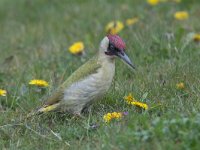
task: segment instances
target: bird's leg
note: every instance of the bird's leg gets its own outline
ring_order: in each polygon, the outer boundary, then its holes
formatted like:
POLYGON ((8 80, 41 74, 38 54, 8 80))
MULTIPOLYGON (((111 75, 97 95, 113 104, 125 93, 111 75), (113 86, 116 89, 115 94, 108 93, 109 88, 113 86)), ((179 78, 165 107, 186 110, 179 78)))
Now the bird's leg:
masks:
POLYGON ((87 114, 88 115, 90 116, 92 113, 92 108, 94 107, 90 105, 86 108, 87 114))
POLYGON ((85 105, 81 111, 81 113, 88 114, 90 114, 92 110, 91 111, 92 107, 91 109, 91 103, 89 103, 85 105))
POLYGON ((83 108, 81 112, 81 113, 88 114, 89 112, 89 110, 87 106, 83 108))
POLYGON ((80 113, 82 112, 74 112, 73 115, 72 119, 78 118, 79 119, 85 119, 85 117, 80 113))

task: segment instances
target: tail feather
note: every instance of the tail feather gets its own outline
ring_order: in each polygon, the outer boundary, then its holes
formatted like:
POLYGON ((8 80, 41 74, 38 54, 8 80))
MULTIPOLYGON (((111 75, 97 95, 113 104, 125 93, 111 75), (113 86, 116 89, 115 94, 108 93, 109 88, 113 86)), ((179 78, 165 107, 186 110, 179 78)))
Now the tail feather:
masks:
POLYGON ((39 113, 44 113, 55 110, 59 105, 59 103, 57 103, 55 104, 42 107, 39 109, 38 110, 39 113))
POLYGON ((28 114, 27 117, 28 118, 32 116, 33 116, 45 113, 55 110, 56 110, 56 107, 57 109, 60 104, 58 103, 51 105, 46 105, 28 114))
POLYGON ((33 111, 28 114, 26 114, 28 115, 22 118, 22 119, 17 121, 17 122, 13 124, 10 124, 6 125, 8 124, 1 126, 0 127, 0 135, 1 133, 1 128, 5 126, 9 126, 7 125, 12 126, 21 125, 23 123, 27 120, 36 115, 43 114, 41 113, 46 113, 50 111, 56 110, 60 104, 61 103, 54 103, 56 104, 48 105, 44 106, 34 111, 33 111))

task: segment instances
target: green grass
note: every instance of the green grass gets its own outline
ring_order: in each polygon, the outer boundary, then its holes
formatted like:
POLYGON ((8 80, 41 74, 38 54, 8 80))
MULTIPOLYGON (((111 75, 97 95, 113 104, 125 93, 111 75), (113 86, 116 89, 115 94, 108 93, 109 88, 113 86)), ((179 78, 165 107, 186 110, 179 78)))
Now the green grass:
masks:
POLYGON ((0 148, 5 149, 108 149, 197 149, 200 145, 200 60, 200 44, 192 41, 190 34, 200 32, 199 8, 200 4, 198 0, 184 0, 180 3, 163 3, 153 7, 147 5, 146 1, 126 0, 98 0, 94 1, 86 0, 78 0, 74 1, 66 0, 55 1, 51 0, 18 0, 12 1, 0 0, 0 88, 8 90, 8 97, 0 97, 0 125, 8 125, 0 128, 0 148), (10 127, 9 123, 14 123, 21 119, 31 110, 35 108, 61 83, 74 71, 97 52, 100 40, 105 36, 104 27, 110 20, 124 20, 136 16, 140 17, 140 22, 123 30, 119 34, 127 43, 127 52, 137 67, 134 75, 120 60, 116 61, 116 74, 111 88, 101 101, 93 105, 90 113, 85 115, 85 119, 75 119, 64 114, 51 113, 47 115, 35 117, 18 126, 10 127), (136 98, 145 102, 151 107, 161 104, 161 106, 145 111, 141 111, 133 106, 129 106, 122 100, 130 91, 136 98), (81 61, 80 57, 69 54, 68 47, 75 41, 84 41, 87 56, 81 61), (104 123, 102 117, 105 113, 113 111, 128 111, 129 115, 125 117, 120 121, 114 121, 108 124, 104 123), (28 81, 36 78, 44 79, 50 83, 50 87, 41 92, 34 88, 28 86, 28 81), (178 21, 173 18, 174 11, 185 10, 190 14, 189 20, 178 21), (184 90, 177 90, 175 84, 179 82, 184 82, 186 87, 184 90), (91 129, 90 124, 98 124, 97 129, 91 129), (53 133, 59 134, 62 140, 57 137, 53 133))

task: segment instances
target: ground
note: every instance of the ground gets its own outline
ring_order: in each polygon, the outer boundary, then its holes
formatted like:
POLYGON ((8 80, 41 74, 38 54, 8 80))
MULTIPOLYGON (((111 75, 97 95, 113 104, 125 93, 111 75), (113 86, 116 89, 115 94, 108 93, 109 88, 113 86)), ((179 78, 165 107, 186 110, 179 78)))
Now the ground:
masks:
POLYGON ((179 3, 173 1, 169 2, 162 2, 154 6, 149 5, 146 1, 126 0, 111 1, 101 0, 78 0, 74 1, 66 0, 55 1, 51 0, 18 0, 12 1, 0 0, 0 89, 4 89, 8 92, 6 97, 0 96, 0 148, 5 149, 126 149, 197 149, 200 145, 200 66, 200 43, 193 41, 193 34, 200 32, 199 8, 200 4, 198 0, 183 0, 179 3), (44 99, 74 71, 97 52, 100 40, 106 35, 105 27, 110 21, 115 20, 125 22, 128 18, 138 17, 140 21, 135 24, 124 28, 119 34, 127 44, 126 52, 137 67, 134 73, 120 61, 116 61, 116 72, 112 86, 106 95, 97 103, 92 106, 90 112, 84 114, 84 118, 75 118, 65 114, 53 113, 37 116, 25 121, 23 119, 29 112, 40 105, 44 99), (122 98, 131 92, 137 100, 148 104, 149 110, 144 110, 127 104, 122 98), (85 55, 81 57, 70 54, 68 50, 69 46, 76 41, 82 41, 85 46, 85 55), (114 120, 109 123, 103 122, 103 114, 114 112, 128 112, 128 114, 119 120, 114 120), (49 87, 41 90, 27 84, 33 79, 42 79, 48 81, 49 87), (175 11, 187 11, 189 15, 188 19, 180 21, 174 18, 175 11), (183 89, 177 89, 176 84, 181 82, 185 83, 183 89))

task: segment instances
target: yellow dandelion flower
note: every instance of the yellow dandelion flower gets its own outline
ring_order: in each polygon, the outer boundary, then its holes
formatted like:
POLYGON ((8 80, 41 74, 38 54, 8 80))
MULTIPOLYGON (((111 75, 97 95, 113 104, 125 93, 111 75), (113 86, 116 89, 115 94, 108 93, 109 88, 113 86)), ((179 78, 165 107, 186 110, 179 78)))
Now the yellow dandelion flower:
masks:
POLYGON ((77 42, 76 42, 69 47, 69 49, 70 53, 75 54, 81 54, 84 50, 84 46, 83 42, 79 42, 81 41, 77 42))
POLYGON ((181 90, 185 88, 185 84, 182 82, 176 84, 176 88, 181 90))
POLYGON ((131 93, 129 93, 129 95, 124 97, 124 100, 129 104, 133 105, 146 109, 148 109, 148 105, 147 104, 136 101, 134 97, 133 97, 131 93))
POLYGON ((106 27, 105 29, 107 33, 112 34, 116 34, 120 32, 124 27, 124 24, 122 22, 118 21, 111 21, 113 22, 109 22, 106 27))
POLYGON ((193 40, 196 42, 200 42, 200 34, 196 34, 193 36, 193 40))
POLYGON ((139 21, 139 20, 136 16, 135 18, 127 19, 126 21, 126 25, 129 26, 133 25, 139 21))
POLYGON ((41 87, 45 87, 49 86, 48 82, 47 82, 43 80, 33 79, 35 80, 32 80, 28 83, 31 85, 35 85, 41 87))
POLYGON ((115 112, 114 118, 117 118, 118 119, 122 117, 122 113, 117 112, 119 113, 115 112))
POLYGON ((103 118, 105 122, 110 122, 112 118, 112 114, 110 113, 108 113, 104 115, 103 118))
POLYGON ((130 92, 129 95, 124 97, 124 100, 129 104, 134 101, 135 101, 135 99, 130 92))
POLYGON ((0 96, 6 96, 7 92, 6 90, 0 89, 0 96))
POLYGON ((147 104, 136 101, 132 101, 134 102, 131 102, 131 104, 144 109, 147 110, 148 109, 148 105, 147 104))
POLYGON ((122 118, 122 113, 120 112, 111 112, 113 113, 108 113, 103 116, 104 121, 107 123, 108 123, 113 119, 118 119, 122 118))
POLYGON ((189 18, 189 15, 187 11, 179 11, 174 14, 174 18, 178 20, 185 20, 189 18))
POLYGON ((160 0, 147 0, 147 3, 152 6, 154 6, 158 4, 159 4, 160 0))

